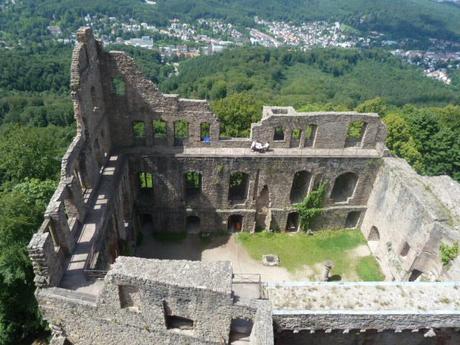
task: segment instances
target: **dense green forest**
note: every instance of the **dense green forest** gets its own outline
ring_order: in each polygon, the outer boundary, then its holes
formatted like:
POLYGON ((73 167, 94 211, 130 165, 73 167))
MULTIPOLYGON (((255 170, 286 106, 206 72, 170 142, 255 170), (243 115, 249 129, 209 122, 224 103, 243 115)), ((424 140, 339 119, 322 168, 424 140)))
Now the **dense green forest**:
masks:
MULTIPOLYGON (((430 175, 448 174, 460 181, 460 109, 459 76, 455 77, 453 86, 448 86, 423 76, 421 71, 382 51, 367 51, 332 49, 319 49, 306 52, 284 49, 249 48, 229 50, 217 55, 182 61, 177 76, 172 67, 161 62, 158 53, 135 48, 114 47, 127 50, 150 79, 154 80, 164 92, 173 92, 185 97, 208 98, 223 124, 224 135, 248 136, 250 123, 260 119, 262 104, 291 105, 302 111, 317 110, 343 110, 374 111, 380 113, 389 128, 388 146, 394 153, 407 159, 419 172, 430 175)), ((69 48, 51 45, 44 47, 37 46, 12 50, 0 50, 0 345, 17 344, 43 331, 43 325, 36 308, 31 264, 27 257, 26 246, 42 219, 42 212, 57 182, 61 158, 75 131, 68 84, 71 52, 69 48)))
POLYGON ((52 22, 61 26, 71 32, 84 23, 83 17, 87 14, 113 16, 126 21, 131 18, 164 27, 170 19, 176 18, 190 22, 200 18, 216 18, 231 22, 241 27, 254 26, 254 15, 267 19, 289 21, 300 23, 313 20, 338 20, 364 32, 375 30, 382 32, 393 38, 408 38, 426 40, 430 37, 460 41, 460 7, 450 3, 440 3, 430 0, 383 0, 379 1, 353 0, 235 0, 228 1, 220 0, 158 0, 156 6, 148 5, 142 0, 83 0, 79 1, 65 0, 61 1, 47 0, 21 0, 13 6, 6 6, 0 13, 0 31, 9 38, 41 42, 47 34, 47 26, 52 22))

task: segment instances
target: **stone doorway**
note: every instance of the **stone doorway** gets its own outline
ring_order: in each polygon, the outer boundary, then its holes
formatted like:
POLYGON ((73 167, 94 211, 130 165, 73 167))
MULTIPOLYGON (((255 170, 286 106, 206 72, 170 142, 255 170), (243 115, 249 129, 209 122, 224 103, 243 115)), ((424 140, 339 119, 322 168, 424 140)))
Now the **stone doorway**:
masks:
POLYGON ((189 234, 196 234, 200 233, 200 218, 196 216, 188 216, 186 219, 186 232, 189 234))
POLYGON ((243 216, 239 215, 230 215, 228 219, 228 231, 232 233, 235 232, 241 232, 242 228, 243 216))

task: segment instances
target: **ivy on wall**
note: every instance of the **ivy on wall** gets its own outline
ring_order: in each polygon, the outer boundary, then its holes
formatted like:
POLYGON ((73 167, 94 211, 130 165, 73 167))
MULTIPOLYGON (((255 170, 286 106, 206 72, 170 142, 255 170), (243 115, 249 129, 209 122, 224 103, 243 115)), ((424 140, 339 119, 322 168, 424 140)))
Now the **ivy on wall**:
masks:
POLYGON ((305 231, 309 230, 314 221, 321 215, 324 210, 323 206, 326 192, 327 188, 327 183, 322 182, 317 188, 306 196, 302 203, 295 205, 299 213, 301 230, 305 231))

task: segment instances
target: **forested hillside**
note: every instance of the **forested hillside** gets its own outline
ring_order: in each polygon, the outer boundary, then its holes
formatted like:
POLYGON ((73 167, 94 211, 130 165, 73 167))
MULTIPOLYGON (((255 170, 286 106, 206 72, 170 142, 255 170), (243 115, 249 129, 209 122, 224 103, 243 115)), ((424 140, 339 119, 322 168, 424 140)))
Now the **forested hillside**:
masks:
POLYGON ((390 133, 387 145, 397 155, 405 158, 422 174, 434 175, 447 174, 460 181, 460 94, 460 85, 448 86, 423 76, 420 70, 403 63, 397 58, 383 51, 365 51, 337 49, 320 49, 304 52, 281 49, 247 48, 227 51, 219 55, 199 58, 182 62, 177 75, 160 83, 162 91, 176 93, 188 97, 212 99, 212 107, 222 121, 223 134, 233 136, 249 136, 250 123, 260 120, 262 104, 279 105, 291 105, 302 111, 319 110, 352 110, 377 112, 383 117, 389 128, 390 133))
POLYGON ((17 38, 28 39, 38 42, 47 34, 47 27, 51 21, 68 29, 73 30, 84 23, 83 17, 87 14, 112 16, 122 19, 134 18, 152 24, 163 26, 171 19, 176 18, 189 22, 201 18, 216 18, 225 20, 240 26, 254 26, 254 15, 267 19, 288 21, 298 23, 314 20, 340 21, 365 32, 374 30, 382 32, 393 38, 413 38, 418 39, 439 38, 460 41, 460 7, 450 3, 440 3, 430 0, 382 0, 378 1, 358 0, 223 0, 158 0, 156 5, 150 5, 141 0, 83 0, 79 1, 65 0, 61 1, 47 0, 18 0, 14 6, 7 7, 0 12, 0 31, 17 38))

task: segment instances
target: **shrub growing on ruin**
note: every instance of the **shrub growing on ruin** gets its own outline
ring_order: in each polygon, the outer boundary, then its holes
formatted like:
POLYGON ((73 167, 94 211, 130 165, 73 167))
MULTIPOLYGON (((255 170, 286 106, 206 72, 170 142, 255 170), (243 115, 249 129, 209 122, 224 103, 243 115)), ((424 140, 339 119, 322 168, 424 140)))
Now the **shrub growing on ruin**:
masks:
POLYGON ((318 216, 320 216, 324 210, 323 207, 327 186, 326 182, 321 182, 317 188, 306 196, 302 203, 296 205, 296 209, 298 210, 300 218, 300 226, 303 231, 307 231, 311 226, 318 216))
POLYGON ((446 266, 447 265, 457 257, 459 253, 459 247, 458 242, 453 243, 455 244, 450 245, 443 243, 440 246, 441 259, 444 266, 446 266))

